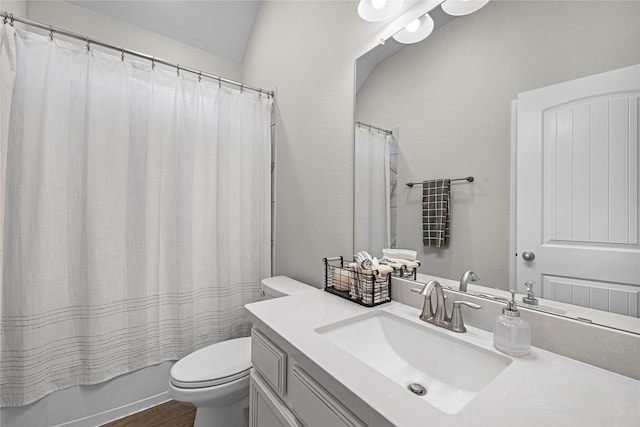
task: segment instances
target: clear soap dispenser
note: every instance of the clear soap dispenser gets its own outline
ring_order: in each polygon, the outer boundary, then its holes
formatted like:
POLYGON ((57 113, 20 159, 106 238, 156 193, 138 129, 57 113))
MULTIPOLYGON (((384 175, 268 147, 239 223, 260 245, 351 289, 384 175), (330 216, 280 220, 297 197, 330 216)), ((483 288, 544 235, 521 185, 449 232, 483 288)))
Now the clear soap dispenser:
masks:
POLYGON ((517 357, 527 355, 530 349, 531 333, 530 325, 525 321, 520 318, 520 314, 515 301, 515 291, 511 290, 511 300, 507 301, 507 305, 502 311, 502 315, 497 317, 494 327, 493 341, 495 348, 506 354, 517 357))

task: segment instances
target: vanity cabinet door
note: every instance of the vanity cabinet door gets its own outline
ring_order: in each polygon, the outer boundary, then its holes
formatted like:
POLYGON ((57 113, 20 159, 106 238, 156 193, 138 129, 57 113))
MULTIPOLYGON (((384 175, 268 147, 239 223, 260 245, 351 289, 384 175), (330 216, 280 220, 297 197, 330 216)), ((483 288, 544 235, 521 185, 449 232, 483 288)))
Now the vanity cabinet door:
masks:
POLYGON ((282 397, 286 394, 286 388, 287 354, 279 348, 264 335, 255 328, 252 330, 251 357, 253 366, 274 390, 282 397))
POLYGON ((289 410, 271 390, 256 371, 252 371, 250 377, 250 416, 249 427, 301 427, 293 415, 289 410))
POLYGON ((290 378, 289 395, 292 410, 305 426, 312 427, 323 427, 327 426, 336 427, 365 427, 362 423, 334 397, 330 394, 311 377, 303 371, 297 364, 292 370, 292 374, 290 378))

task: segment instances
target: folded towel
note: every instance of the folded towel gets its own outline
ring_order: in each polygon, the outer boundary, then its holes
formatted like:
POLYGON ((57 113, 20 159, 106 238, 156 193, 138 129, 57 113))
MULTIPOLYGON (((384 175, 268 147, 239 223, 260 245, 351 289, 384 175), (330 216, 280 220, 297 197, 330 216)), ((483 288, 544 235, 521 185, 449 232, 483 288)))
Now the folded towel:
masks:
POLYGON ((411 269, 418 268, 421 264, 417 261, 411 261, 404 259, 399 259, 387 257, 386 256, 382 258, 381 262, 385 262, 389 265, 394 266, 399 266, 394 268, 400 268, 405 265, 407 269, 411 269))
POLYGON ((367 305, 377 304, 382 302, 386 302, 390 300, 388 276, 384 274, 374 276, 370 270, 364 269, 359 263, 351 263, 356 265, 353 274, 355 276, 350 291, 350 297, 367 305))
POLYGON ((384 257, 380 260, 380 263, 385 264, 395 269, 401 269, 403 266, 403 264, 398 262, 394 262, 389 259, 390 258, 384 257))
POLYGON ((417 258, 417 252, 412 250, 404 249, 383 249, 382 251, 384 256, 390 258, 403 259, 411 261, 415 261, 417 258))
POLYGON ((444 247, 448 245, 449 237, 449 211, 450 189, 450 179, 436 179, 436 180, 423 181, 423 242, 425 246, 444 247))
POLYGON ((361 300, 361 289, 359 276, 358 272, 361 268, 358 262, 353 262, 349 264, 349 267, 352 271, 352 279, 350 285, 350 295, 351 299, 357 300, 361 300))

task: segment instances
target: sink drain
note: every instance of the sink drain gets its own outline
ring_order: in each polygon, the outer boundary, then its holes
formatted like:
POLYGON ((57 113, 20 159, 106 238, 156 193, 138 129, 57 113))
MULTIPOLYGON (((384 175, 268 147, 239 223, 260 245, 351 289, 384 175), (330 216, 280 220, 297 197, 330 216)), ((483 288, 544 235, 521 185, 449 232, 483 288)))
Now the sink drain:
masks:
POLYGON ((420 384, 416 383, 410 383, 407 388, 413 393, 420 396, 425 395, 427 392, 426 388, 420 384))

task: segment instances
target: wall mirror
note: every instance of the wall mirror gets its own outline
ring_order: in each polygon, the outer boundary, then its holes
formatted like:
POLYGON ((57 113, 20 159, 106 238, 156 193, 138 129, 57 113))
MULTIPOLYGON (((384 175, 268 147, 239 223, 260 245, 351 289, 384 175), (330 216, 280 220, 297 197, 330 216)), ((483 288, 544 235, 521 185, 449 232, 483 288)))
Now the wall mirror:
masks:
MULTIPOLYGON (((371 192, 356 183, 354 189, 354 235, 358 227, 370 230, 394 229, 393 237, 386 240, 397 247, 416 250, 422 265, 419 272, 458 281, 465 270, 474 270, 487 290, 516 288, 523 294, 524 284, 515 282, 513 265, 520 260, 512 240, 512 200, 519 196, 512 182, 512 133, 516 131, 514 103, 520 93, 631 66, 640 63, 640 6, 637 2, 509 1, 493 0, 477 13, 452 19, 438 7, 429 13, 435 22, 435 30, 424 41, 404 46, 391 39, 356 60, 356 102, 355 121, 394 133, 391 138, 396 145, 394 180, 384 179, 380 185, 388 185, 387 217, 366 222, 362 219, 371 208, 371 192), (424 247, 422 239, 422 189, 418 186, 409 189, 405 183, 441 178, 458 178, 472 176, 475 182, 457 181, 451 183, 451 236, 447 248, 424 247)), ((536 283, 534 293, 583 308, 593 315, 579 315, 596 323, 640 333, 640 279, 621 287, 595 289, 604 298, 606 307, 593 309, 577 287, 567 289, 558 284, 558 295, 551 295, 550 283, 536 283)), ((633 207, 638 201, 638 153, 632 147, 619 166, 628 168, 629 222, 628 234, 638 234, 637 207, 634 218, 633 207)), ((354 251, 367 250, 379 257, 378 250, 354 236, 354 251)), ((605 245, 614 252, 623 247, 640 254, 640 246, 632 241, 626 245, 605 245)), ((629 115, 637 124, 638 108, 629 102, 629 115)), ((356 153, 356 175, 363 170, 361 157, 356 153)), ((609 169, 616 170, 618 161, 612 157, 609 169)), ((640 278, 640 264, 632 267, 640 278)), ((638 134, 628 136, 638 145, 638 134)), ((356 134, 363 125, 356 125, 356 134)))

